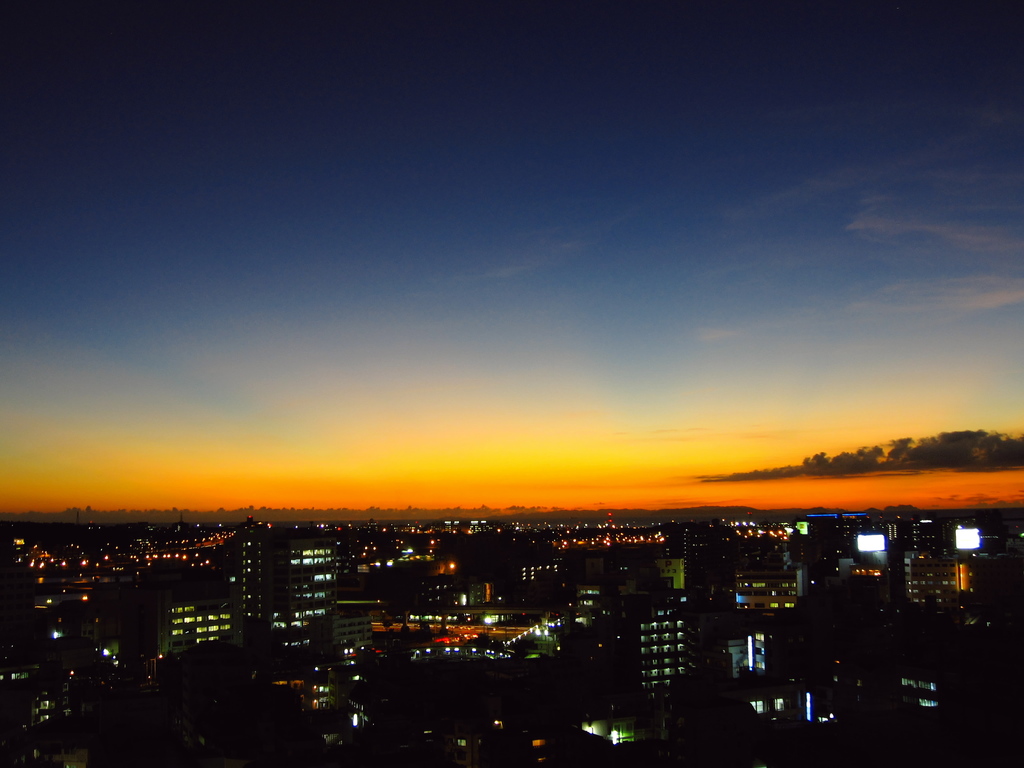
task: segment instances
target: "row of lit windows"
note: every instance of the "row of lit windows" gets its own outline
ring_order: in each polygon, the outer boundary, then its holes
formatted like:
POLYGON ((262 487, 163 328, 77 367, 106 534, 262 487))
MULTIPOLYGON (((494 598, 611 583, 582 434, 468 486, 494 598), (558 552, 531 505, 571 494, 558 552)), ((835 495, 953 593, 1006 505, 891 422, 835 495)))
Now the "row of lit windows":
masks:
POLYGON ((772 700, 772 707, 769 711, 769 705, 767 700, 757 700, 750 702, 754 709, 759 714, 764 714, 770 711, 780 712, 788 708, 785 698, 781 697, 777 697, 772 700))
POLYGON ((231 635, 221 635, 213 637, 206 637, 198 638, 193 641, 180 638, 172 640, 171 643, 172 648, 176 649, 185 646, 186 642, 201 642, 206 641, 219 640, 227 642, 231 642, 233 639, 231 635))
POLYGON ((176 606, 170 609, 171 614, 191 613, 214 610, 218 609, 224 605, 225 605, 221 600, 215 603, 203 605, 192 605, 176 606))
MULTIPOLYGON (((204 621, 203 616, 180 616, 171 618, 171 623, 174 625, 184 623, 186 624, 200 622, 204 621)), ((208 614, 204 620, 208 621, 228 620, 232 618, 230 613, 221 613, 219 614, 208 614)))
POLYGON ((927 690, 933 691, 937 690, 937 684, 929 681, 919 681, 903 677, 901 680, 901 685, 927 690))
POLYGON ((788 585, 795 589, 796 585, 796 581, 792 579, 781 579, 768 582, 738 582, 737 586, 741 588, 770 588, 768 587, 778 588, 788 585))
POLYGON ((685 627, 685 623, 681 621, 675 622, 668 621, 664 622, 656 622, 641 624, 641 631, 653 631, 677 628, 681 629, 685 627))
MULTIPOLYGON (((673 646, 669 645, 659 646, 643 647, 641 650, 641 654, 661 653, 668 653, 673 650, 673 646)), ((680 651, 685 651, 686 646, 682 644, 675 645, 675 650, 680 651)))
POLYGON ((668 676, 675 674, 686 674, 687 671, 685 667, 666 667, 659 669, 641 671, 642 676, 647 677, 655 677, 653 678, 668 676))
POLYGON ((231 624, 225 624, 223 625, 209 625, 192 628, 172 628, 171 635, 176 636, 187 634, 206 634, 214 632, 227 631, 231 631, 231 624))

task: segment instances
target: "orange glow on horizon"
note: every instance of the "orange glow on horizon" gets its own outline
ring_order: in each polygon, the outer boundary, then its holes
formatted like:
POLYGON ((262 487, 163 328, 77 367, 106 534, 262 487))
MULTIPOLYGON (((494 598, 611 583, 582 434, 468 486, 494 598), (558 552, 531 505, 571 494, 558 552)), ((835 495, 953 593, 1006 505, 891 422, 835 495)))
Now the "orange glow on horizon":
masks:
POLYGON ((277 477, 192 478, 167 476, 124 486, 94 484, 85 491, 67 480, 42 488, 27 487, 6 495, 2 512, 56 512, 74 506, 96 510, 181 508, 202 511, 254 507, 310 509, 431 509, 488 507, 497 511, 511 506, 595 510, 608 508, 659 509, 711 506, 747 506, 764 509, 831 507, 853 510, 910 504, 923 509, 986 506, 1015 506, 1024 504, 1024 470, 994 473, 938 472, 916 474, 707 483, 692 479, 673 482, 625 474, 580 473, 556 482, 549 476, 534 481, 460 478, 453 472, 440 483, 421 478, 366 481, 277 477))

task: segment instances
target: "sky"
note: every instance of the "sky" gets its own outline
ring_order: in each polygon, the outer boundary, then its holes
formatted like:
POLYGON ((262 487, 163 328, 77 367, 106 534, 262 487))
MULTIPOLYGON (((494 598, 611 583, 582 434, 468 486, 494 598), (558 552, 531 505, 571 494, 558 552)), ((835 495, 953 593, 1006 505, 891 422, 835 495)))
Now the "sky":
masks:
POLYGON ((0 183, 0 512, 144 508, 545 506, 588 509, 747 505, 759 508, 1020 505, 1024 499, 1024 32, 1006 4, 911 2, 520 2, 462 3, 10 3, 3 12, 0 183))

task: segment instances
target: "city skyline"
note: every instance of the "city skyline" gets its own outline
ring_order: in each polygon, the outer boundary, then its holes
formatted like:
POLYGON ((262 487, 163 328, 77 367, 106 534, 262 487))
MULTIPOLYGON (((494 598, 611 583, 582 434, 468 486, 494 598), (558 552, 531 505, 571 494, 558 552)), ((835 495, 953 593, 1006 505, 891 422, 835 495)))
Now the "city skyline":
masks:
POLYGON ((1024 201, 1021 23, 995 3, 948 9, 921 3, 834 4, 644 3, 311 5, 302 9, 190 4, 109 10, 60 5, 18 8, 6 24, 0 314, 0 512, 133 509, 554 507, 574 509, 752 506, 760 509, 1015 506, 1024 504, 1024 201))

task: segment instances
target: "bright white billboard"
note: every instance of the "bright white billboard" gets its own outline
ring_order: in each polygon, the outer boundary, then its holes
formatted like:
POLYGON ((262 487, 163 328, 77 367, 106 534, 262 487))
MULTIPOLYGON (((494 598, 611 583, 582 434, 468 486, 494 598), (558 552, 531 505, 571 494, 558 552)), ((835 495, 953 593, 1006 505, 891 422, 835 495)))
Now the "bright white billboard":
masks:
POLYGON ((981 545, 979 528, 957 528, 955 532, 955 545, 958 550, 968 550, 979 549, 981 545))
POLYGON ((886 540, 884 534, 870 533, 858 534, 856 541, 858 551, 865 552, 878 552, 886 550, 886 540))

